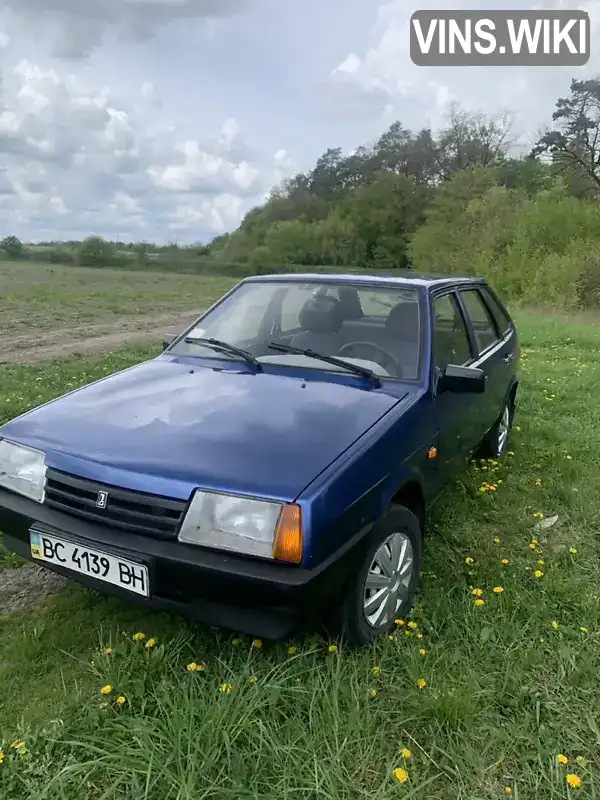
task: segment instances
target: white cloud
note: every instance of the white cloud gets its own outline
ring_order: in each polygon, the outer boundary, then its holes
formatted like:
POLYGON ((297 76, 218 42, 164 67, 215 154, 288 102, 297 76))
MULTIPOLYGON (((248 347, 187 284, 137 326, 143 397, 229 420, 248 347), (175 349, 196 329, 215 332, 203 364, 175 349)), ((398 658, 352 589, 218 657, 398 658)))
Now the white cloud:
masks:
MULTIPOLYGON (((337 114, 358 117, 362 114, 374 116, 378 129, 390 118, 398 118, 408 127, 438 127, 443 121, 450 103, 457 100, 466 108, 496 114, 512 111, 519 134, 524 142, 535 136, 542 121, 550 121, 557 95, 567 94, 571 77, 597 74, 600 69, 600 52, 593 51, 589 63, 583 68, 538 68, 458 67, 450 68, 418 67, 410 61, 409 40, 409 23, 411 15, 418 9, 494 9, 499 5, 491 0, 390 0, 380 7, 371 36, 374 43, 359 54, 353 51, 332 70, 325 91, 329 115, 337 114)), ((593 43, 594 32, 600 25, 600 0, 588 0, 583 5, 575 0, 546 1, 535 3, 524 0, 513 0, 512 7, 516 9, 550 8, 557 7, 587 10, 591 17, 593 43)))
POLYGON ((79 77, 22 60, 6 75, 0 89, 0 145, 5 155, 0 178, 0 225, 26 238, 45 238, 52 227, 68 228, 72 235, 88 235, 92 229, 110 236, 131 230, 138 238, 164 239, 172 229, 185 239, 197 240, 235 226, 247 208, 264 198, 271 184, 281 179, 291 165, 284 150, 266 158, 245 145, 238 120, 227 117, 217 134, 204 140, 180 139, 172 125, 156 116, 156 92, 148 82, 141 83, 138 95, 127 102, 105 86, 88 87, 79 77))

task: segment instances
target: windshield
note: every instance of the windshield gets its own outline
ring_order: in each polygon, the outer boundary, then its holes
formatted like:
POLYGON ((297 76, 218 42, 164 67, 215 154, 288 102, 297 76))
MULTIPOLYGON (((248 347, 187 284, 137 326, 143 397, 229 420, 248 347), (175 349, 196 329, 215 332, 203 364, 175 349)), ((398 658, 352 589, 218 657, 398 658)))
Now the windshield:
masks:
POLYGON ((344 372, 344 367, 324 362, 305 354, 279 352, 271 345, 278 344, 337 358, 373 371, 377 376, 413 380, 418 376, 420 357, 420 319, 418 290, 411 287, 374 286, 315 282, 291 282, 274 281, 243 284, 206 316, 179 342, 170 349, 171 353, 209 359, 241 360, 239 355, 221 352, 190 339, 214 339, 244 350, 263 364, 275 364, 283 366, 303 366, 323 371, 344 372))

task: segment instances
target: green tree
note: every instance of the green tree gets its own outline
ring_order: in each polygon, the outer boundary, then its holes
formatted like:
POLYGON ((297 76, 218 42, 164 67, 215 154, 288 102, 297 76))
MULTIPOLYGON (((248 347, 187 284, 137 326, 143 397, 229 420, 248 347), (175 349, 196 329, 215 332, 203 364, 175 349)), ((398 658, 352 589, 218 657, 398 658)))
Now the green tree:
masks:
POLYGON ((25 249, 20 239, 13 235, 9 235, 0 241, 0 247, 4 252, 7 259, 16 260, 23 258, 25 254, 25 249))
POLYGON ((82 266, 103 267, 115 264, 115 253, 113 245, 102 238, 98 236, 90 236, 83 241, 79 247, 77 255, 78 263, 82 266))

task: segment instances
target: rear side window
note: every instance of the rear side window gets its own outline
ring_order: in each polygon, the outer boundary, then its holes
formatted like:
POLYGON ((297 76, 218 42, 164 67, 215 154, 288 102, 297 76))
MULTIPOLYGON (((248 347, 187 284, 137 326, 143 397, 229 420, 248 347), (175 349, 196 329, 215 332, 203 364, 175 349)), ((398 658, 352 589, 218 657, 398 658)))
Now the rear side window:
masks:
POLYGON ((453 294, 445 294, 434 299, 433 303, 434 329, 434 355, 436 367, 442 370, 450 364, 462 365, 469 361, 471 356, 468 333, 460 310, 453 294))
POLYGON ((498 338, 494 322, 478 291, 476 290, 462 290, 460 294, 465 305, 468 316, 471 322, 477 345, 478 352, 481 353, 495 342, 498 338))
POLYGON ((493 316, 499 331, 504 334, 508 331, 512 323, 512 321, 505 308, 497 300, 488 287, 483 287, 482 290, 484 294, 485 300, 493 316))

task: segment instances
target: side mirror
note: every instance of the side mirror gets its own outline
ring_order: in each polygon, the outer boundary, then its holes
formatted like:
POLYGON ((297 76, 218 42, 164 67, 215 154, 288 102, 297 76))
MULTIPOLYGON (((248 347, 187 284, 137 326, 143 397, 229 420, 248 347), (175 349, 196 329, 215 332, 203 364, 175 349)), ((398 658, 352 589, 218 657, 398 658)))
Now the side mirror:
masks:
POLYGON ((168 333, 163 335, 162 347, 163 351, 167 349, 173 342, 178 336, 178 334, 168 333))
POLYGON ((484 371, 478 368, 453 365, 448 365, 441 374, 438 381, 438 393, 446 392, 457 393, 484 393, 486 380, 484 371))

